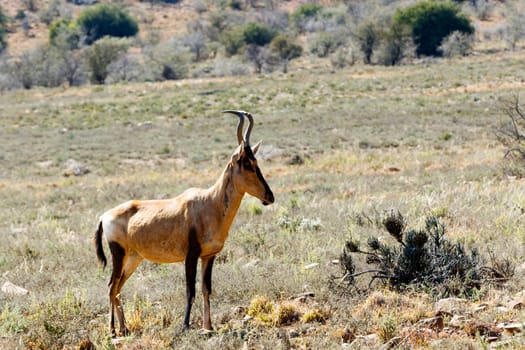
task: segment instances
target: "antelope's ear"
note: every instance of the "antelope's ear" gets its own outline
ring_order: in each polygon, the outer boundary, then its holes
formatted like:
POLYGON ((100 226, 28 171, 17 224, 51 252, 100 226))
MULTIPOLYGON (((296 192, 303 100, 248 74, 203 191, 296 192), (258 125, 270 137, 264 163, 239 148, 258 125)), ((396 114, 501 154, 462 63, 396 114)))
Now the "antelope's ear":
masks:
POLYGON ((262 142, 262 140, 258 142, 257 143, 252 149, 253 154, 255 155, 257 152, 262 142))
POLYGON ((238 162, 241 159, 244 154, 244 141, 241 142, 241 143, 236 149, 231 158, 231 162, 234 163, 238 162))

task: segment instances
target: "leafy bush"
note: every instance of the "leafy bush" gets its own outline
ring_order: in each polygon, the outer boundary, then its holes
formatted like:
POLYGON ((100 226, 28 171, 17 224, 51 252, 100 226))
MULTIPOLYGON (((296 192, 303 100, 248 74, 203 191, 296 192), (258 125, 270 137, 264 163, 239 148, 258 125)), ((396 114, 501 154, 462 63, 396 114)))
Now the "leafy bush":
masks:
POLYGON ((270 30, 266 27, 260 24, 251 22, 244 25, 243 32, 244 42, 249 45, 265 46, 265 45, 269 44, 276 34, 276 32, 270 30))
POLYGON ((41 21, 46 24, 49 25, 54 21, 60 18, 66 18, 70 19, 72 15, 70 7, 64 3, 64 0, 52 0, 49 4, 47 8, 39 12, 39 16, 41 21))
POLYGON ((422 1, 404 9, 397 10, 393 18, 394 22, 400 25, 406 25, 410 30, 416 46, 417 55, 440 56, 439 46, 443 40, 450 34, 455 31, 471 34, 474 34, 474 28, 469 18, 462 14, 458 6, 450 2, 428 1, 422 1))
POLYGON ((394 22, 389 26, 388 30, 383 33, 377 52, 377 62, 382 65, 391 66, 400 64, 404 58, 412 56, 414 53, 413 42, 407 27, 394 22))
POLYGON ((249 45, 264 46, 270 43, 277 33, 260 24, 251 22, 244 25, 236 25, 225 31, 221 37, 221 41, 225 48, 226 53, 229 55, 236 55, 244 46, 249 45))
POLYGON ((150 69, 152 70, 151 74, 154 80, 158 81, 161 80, 175 80, 184 78, 186 76, 188 69, 187 64, 188 60, 180 49, 180 43, 175 40, 169 40, 171 41, 161 43, 154 48, 149 54, 148 60, 152 63, 150 69))
POLYGON ((138 31, 138 25, 135 19, 130 16, 122 7, 112 4, 98 4, 86 9, 81 12, 77 20, 77 24, 82 29, 86 36, 86 43, 91 44, 97 40, 105 36, 124 37, 128 37, 136 35, 138 31))
POLYGON ((380 280, 392 287, 398 289, 403 289, 409 286, 429 290, 438 295, 443 296, 455 295, 466 296, 471 295, 485 283, 496 278, 509 279, 513 273, 513 267, 507 259, 504 263, 497 262, 492 255, 492 267, 483 266, 481 257, 476 249, 467 250, 461 243, 448 240, 445 236, 445 226, 436 216, 430 216, 426 218, 424 230, 406 229, 407 223, 404 217, 398 212, 391 211, 383 220, 379 220, 380 224, 396 241, 400 245, 391 246, 373 236, 368 239, 366 250, 360 248, 359 242, 352 240, 347 241, 340 259, 343 275, 341 279, 348 287, 355 287, 356 277, 368 274, 373 274, 368 287, 376 280, 380 280), (357 273, 353 258, 356 253, 366 256, 366 263, 374 267, 369 270, 357 273))
POLYGON ((59 18, 51 23, 49 30, 49 42, 53 45, 65 45, 70 49, 74 49, 78 48, 80 41, 81 34, 77 27, 75 23, 68 19, 64 18, 59 18))
POLYGON ((0 89, 12 89, 21 88, 30 89, 35 86, 55 87, 67 82, 70 86, 79 85, 85 82, 85 67, 83 59, 79 52, 72 52, 60 46, 48 45, 44 45, 25 51, 10 59, 0 61, 0 89))
POLYGON ((299 31, 303 31, 306 21, 316 16, 323 8, 322 6, 314 3, 307 3, 299 6, 290 16, 291 21, 294 25, 299 31))
POLYGON ((91 46, 87 52, 87 60, 91 82, 97 84, 103 84, 107 77, 108 73, 107 69, 109 65, 127 51, 129 44, 127 40, 107 37, 99 40, 91 46))
POLYGON ((517 42, 525 38, 525 20, 520 11, 519 3, 513 6, 509 5, 505 18, 505 24, 503 30, 503 35, 505 42, 513 51, 516 47, 517 42))
POLYGON ((225 49, 226 54, 230 56, 237 54, 240 50, 245 44, 244 38, 244 34, 242 26, 235 26, 225 31, 221 36, 220 40, 223 45, 225 49))
POLYGON ((282 71, 286 74, 289 61, 296 58, 300 57, 302 53, 302 47, 296 43, 292 38, 284 34, 280 34, 273 38, 270 44, 270 50, 278 59, 282 63, 283 67, 282 71))
POLYGON ((359 48, 363 55, 363 60, 366 65, 372 63, 372 56, 380 41, 382 33, 380 27, 376 22, 372 21, 367 21, 360 24, 357 29, 354 35, 358 44, 359 48))
POLYGON ((445 38, 439 47, 439 49, 445 57, 464 56, 468 55, 472 51, 473 43, 474 39, 472 35, 467 34, 455 31, 445 38))
POLYGON ((337 47, 337 40, 335 36, 328 32, 318 32, 311 36, 309 42, 309 46, 310 52, 320 57, 327 57, 330 53, 334 52, 337 47))
POLYGON ((3 8, 0 6, 0 52, 1 52, 6 48, 7 44, 6 40, 7 30, 8 17, 4 14, 3 8))

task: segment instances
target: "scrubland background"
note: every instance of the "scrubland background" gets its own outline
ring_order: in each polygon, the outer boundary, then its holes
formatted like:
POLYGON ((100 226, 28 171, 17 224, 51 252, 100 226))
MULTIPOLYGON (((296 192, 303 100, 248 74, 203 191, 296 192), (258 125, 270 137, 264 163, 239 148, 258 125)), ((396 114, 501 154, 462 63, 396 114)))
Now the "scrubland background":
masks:
MULTIPOLYGON (((524 300, 525 188, 522 178, 504 157, 506 149, 494 134, 507 121, 500 102, 525 90, 524 47, 520 40, 510 46, 503 33, 508 2, 489 2, 486 16, 467 4, 462 6, 476 24, 476 37, 469 55, 443 58, 410 58, 395 66, 363 63, 357 51, 353 64, 334 65, 337 49, 323 58, 306 50, 289 64, 287 74, 278 69, 257 74, 241 54, 229 59, 220 52, 202 62, 189 61, 184 79, 154 82, 127 82, 54 87, 5 85, 0 98, 0 281, 26 288, 27 295, 0 293, 0 349, 86 349, 221 348, 266 349, 377 348, 395 338, 400 348, 520 348, 524 341, 520 331, 490 339, 485 329, 507 322, 525 322, 524 300), (133 336, 115 341, 109 338, 107 284, 110 273, 97 265, 92 238, 100 213, 128 199, 170 198, 189 187, 209 187, 215 182, 236 146, 236 118, 220 113, 225 109, 244 109, 252 112, 256 120, 252 141, 264 140, 258 162, 277 199, 268 208, 246 196, 213 271, 212 319, 216 333, 200 335, 202 297, 198 293, 191 321, 194 329, 180 333, 185 302, 183 264, 161 265, 144 262, 122 289, 125 311, 133 336), (436 315, 437 299, 424 291, 395 292, 377 283, 365 294, 343 294, 329 283, 330 276, 341 275, 338 259, 349 237, 365 242, 370 235, 381 235, 386 242, 391 238, 359 220, 393 209, 404 213, 411 227, 421 226, 426 215, 438 215, 446 224, 448 237, 482 253, 508 259, 517 267, 513 278, 504 283, 485 285, 456 311, 444 317, 444 326, 432 329, 421 322, 436 315), (258 302, 284 312, 269 322, 245 315, 258 302), (239 62, 244 74, 217 73, 232 58, 239 62), (463 317, 463 323, 452 324, 453 313, 463 317)), ((212 2, 184 1, 174 4, 122 1, 131 12, 149 18, 140 25, 142 37, 154 34, 167 37, 186 33, 185 20, 208 16, 209 11, 194 10, 201 3, 214 10, 212 2)), ((34 35, 23 39, 20 28, 8 34, 8 56, 13 57, 47 40, 45 24, 32 22, 34 35)), ((25 2, 0 1, 9 14, 24 8, 25 2)), ((300 2, 286 1, 274 6, 281 11, 293 11, 300 2)), ((36 1, 39 9, 45 9, 52 1, 36 1)), ((328 6, 348 6, 342 2, 319 2, 328 6)), ((309 34, 300 34, 296 40, 306 42, 309 34)), ((386 1, 392 8, 406 3, 386 1)), ((81 10, 68 3, 74 13, 81 10)))

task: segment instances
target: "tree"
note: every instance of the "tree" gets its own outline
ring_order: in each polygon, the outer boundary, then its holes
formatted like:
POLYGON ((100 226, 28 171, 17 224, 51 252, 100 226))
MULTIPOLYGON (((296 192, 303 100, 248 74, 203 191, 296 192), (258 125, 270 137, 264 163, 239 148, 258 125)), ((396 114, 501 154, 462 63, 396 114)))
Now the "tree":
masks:
POLYGON ((357 29, 355 35, 357 41, 360 49, 363 54, 363 59, 365 64, 370 64, 372 61, 372 56, 375 49, 378 45, 380 40, 381 35, 379 27, 375 22, 370 21, 366 21, 361 24, 357 29))
POLYGON ((77 24, 82 29, 86 36, 86 43, 90 45, 97 40, 105 36, 124 37, 128 37, 136 35, 138 32, 138 25, 135 19, 130 16, 122 7, 112 4, 97 4, 82 11, 77 20, 77 24))
POLYGON ((306 3, 299 6, 290 16, 290 20, 299 31, 304 31, 305 24, 308 20, 314 18, 322 10, 322 6, 314 3, 306 3))
POLYGON ((207 45, 207 40, 205 35, 202 32, 198 31, 197 32, 193 32, 189 34, 184 38, 183 42, 185 46, 189 48, 189 50, 194 54, 193 61, 197 62, 201 61, 205 56, 207 45))
POLYGON ((405 57, 413 55, 413 42, 407 26, 401 25, 396 22, 392 22, 389 27, 388 30, 383 33, 378 50, 378 63, 388 66, 398 65, 405 57))
POLYGON ((460 8, 456 5, 449 2, 427 1, 422 1, 404 9, 397 10, 393 17, 393 21, 399 25, 406 25, 411 32, 416 48, 416 52, 418 56, 424 55, 429 56, 441 56, 442 53, 438 49, 444 38, 453 32, 457 31, 469 34, 474 34, 474 28, 469 18, 460 12, 460 8))
POLYGON ((91 82, 97 84, 103 84, 108 74, 107 67, 108 69, 109 64, 118 59, 121 55, 127 51, 129 44, 125 39, 120 39, 107 37, 99 40, 91 46, 87 52, 87 62, 90 73, 91 82))
POLYGON ((81 34, 75 23, 68 19, 64 18, 60 18, 53 21, 49 27, 49 41, 52 45, 56 45, 67 46, 68 49, 74 49, 78 48, 80 41, 81 34))
POLYGON ((285 34, 280 34, 275 37, 270 44, 270 49, 276 56, 283 65, 282 73, 287 73, 288 65, 289 61, 293 59, 301 56, 302 52, 302 47, 294 42, 292 38, 285 34))
POLYGON ((250 22, 244 26, 243 31, 244 42, 249 45, 265 46, 265 45, 269 44, 276 34, 276 32, 269 29, 263 25, 256 23, 250 22))
POLYGON ((7 32, 7 28, 8 18, 4 13, 3 9, 0 5, 0 52, 2 52, 7 46, 6 38, 7 32))

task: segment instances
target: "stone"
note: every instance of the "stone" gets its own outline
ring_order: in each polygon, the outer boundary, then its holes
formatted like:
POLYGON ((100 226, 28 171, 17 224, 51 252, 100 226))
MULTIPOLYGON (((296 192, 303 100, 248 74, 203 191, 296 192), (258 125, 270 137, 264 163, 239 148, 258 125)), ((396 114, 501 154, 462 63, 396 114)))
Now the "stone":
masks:
POLYGON ((84 164, 80 163, 73 159, 68 159, 65 163, 65 167, 66 167, 63 173, 63 175, 67 177, 72 176, 82 176, 87 174, 90 173, 90 169, 84 164))
POLYGON ((433 330, 438 333, 443 330, 444 326, 443 318, 440 316, 435 316, 437 317, 428 318, 420 320, 417 324, 433 330))
POLYGON ((2 292, 9 295, 13 295, 20 296, 28 294, 29 292, 28 290, 22 287, 16 285, 9 281, 7 281, 2 285, 1 290, 2 292))
POLYGON ((465 316, 461 315, 455 315, 450 319, 449 324, 451 326, 457 328, 463 328, 467 322, 468 321, 465 316))
POLYGON ((453 298, 446 298, 438 300, 435 304, 434 308, 438 315, 442 314, 448 314, 453 315, 462 313, 468 310, 469 306, 469 302, 465 299, 452 297, 453 298))

